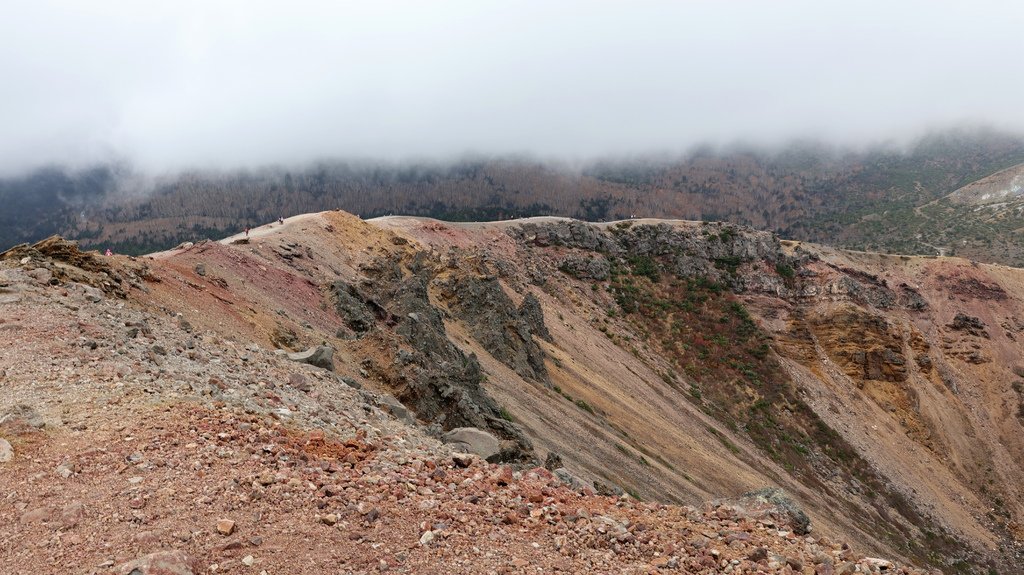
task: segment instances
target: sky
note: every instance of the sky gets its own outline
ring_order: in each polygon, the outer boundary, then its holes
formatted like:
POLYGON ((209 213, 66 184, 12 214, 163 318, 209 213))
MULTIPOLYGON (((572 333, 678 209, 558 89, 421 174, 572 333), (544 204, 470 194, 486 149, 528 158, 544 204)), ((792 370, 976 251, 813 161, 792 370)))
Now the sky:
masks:
POLYGON ((674 152, 702 143, 774 143, 813 137, 850 145, 905 138, 954 125, 983 125, 1001 130, 1024 131, 1023 3, 984 1, 711 1, 491 0, 264 2, 257 0, 93 1, 8 0, 0 13, 0 173, 52 164, 80 165, 122 158, 148 171, 289 164, 332 158, 441 160, 468 154, 517 154, 574 160, 605 156, 674 152))

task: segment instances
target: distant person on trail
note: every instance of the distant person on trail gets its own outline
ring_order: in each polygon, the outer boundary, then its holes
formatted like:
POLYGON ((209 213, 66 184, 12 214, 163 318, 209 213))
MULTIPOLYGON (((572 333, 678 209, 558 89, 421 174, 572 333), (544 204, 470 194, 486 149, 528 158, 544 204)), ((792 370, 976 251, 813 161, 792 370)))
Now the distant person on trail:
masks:
POLYGON ((248 227, 246 227, 245 230, 245 237, 249 237, 250 228, 248 227))
POLYGON ((284 223, 284 219, 283 217, 279 217, 278 222, 279 224, 283 225, 284 223))
POLYGON ((105 256, 112 256, 113 254, 112 250, 109 248, 108 247, 105 251, 105 256))

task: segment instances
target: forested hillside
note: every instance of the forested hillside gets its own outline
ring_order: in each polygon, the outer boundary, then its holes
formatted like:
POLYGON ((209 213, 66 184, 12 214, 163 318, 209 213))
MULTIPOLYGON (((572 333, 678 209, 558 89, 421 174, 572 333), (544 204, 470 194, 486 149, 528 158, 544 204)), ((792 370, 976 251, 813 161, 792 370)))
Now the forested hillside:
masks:
MULTIPOLYGON (((809 142, 770 151, 734 148, 726 150, 700 149, 680 158, 606 160, 575 166, 524 159, 475 159, 455 163, 385 164, 326 162, 302 168, 275 168, 217 173, 191 172, 149 179, 122 168, 100 167, 78 173, 49 168, 19 178, 0 181, 0 201, 4 202, 0 247, 59 233, 80 239, 84 245, 137 253, 165 248, 186 240, 221 236, 283 216, 339 208, 367 217, 389 214, 406 214, 458 221, 491 220, 537 215, 562 215, 593 221, 620 219, 636 216, 727 221, 776 232, 787 238, 833 243, 848 248, 931 254, 938 252, 918 209, 964 185, 1024 160, 1024 138, 985 131, 947 131, 924 138, 905 148, 877 147, 862 151, 843 150, 809 142)), ((972 241, 981 231, 972 226, 969 238, 943 236, 945 254, 952 255, 971 238, 971 257, 1016 264, 1023 263, 1011 236, 1001 236, 992 251, 972 241)))

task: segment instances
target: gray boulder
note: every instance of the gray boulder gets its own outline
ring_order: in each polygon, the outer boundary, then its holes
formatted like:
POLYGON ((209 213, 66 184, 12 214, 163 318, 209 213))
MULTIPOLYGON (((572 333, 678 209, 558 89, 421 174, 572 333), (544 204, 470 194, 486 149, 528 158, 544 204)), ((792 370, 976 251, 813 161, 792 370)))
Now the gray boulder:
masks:
POLYGON ((451 444, 458 450, 475 454, 485 459, 498 454, 502 450, 499 440, 489 433, 474 427, 463 427, 450 430, 443 437, 444 442, 451 444))
POLYGON ((388 394, 381 394, 377 399, 378 407, 390 414, 394 417, 410 425, 415 423, 414 419, 411 415, 406 407, 394 397, 388 394))
POLYGON ((770 517, 781 522, 789 524, 797 535, 807 535, 812 529, 810 519, 802 509, 782 489, 775 487, 768 487, 762 489, 746 493, 736 502, 751 518, 770 517))
POLYGON ((320 345, 302 352, 288 353, 288 359, 301 363, 305 363, 317 367, 331 371, 334 369, 332 357, 333 358, 334 349, 328 346, 320 345))
POLYGON ((0 438, 0 463, 5 463, 10 461, 13 459, 14 455, 13 447, 11 445, 6 439, 0 438))

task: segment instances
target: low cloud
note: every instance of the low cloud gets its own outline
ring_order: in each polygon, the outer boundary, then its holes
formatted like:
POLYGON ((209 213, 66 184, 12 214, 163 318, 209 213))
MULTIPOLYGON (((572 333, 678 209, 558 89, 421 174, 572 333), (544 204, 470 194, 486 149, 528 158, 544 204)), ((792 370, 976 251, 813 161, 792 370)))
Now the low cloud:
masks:
POLYGON ((930 128, 959 124, 985 124, 999 129, 1024 130, 1024 76, 1019 75, 1019 36, 1024 6, 1001 2, 945 3, 923 2, 587 2, 295 2, 183 1, 160 6, 124 1, 85 3, 42 1, 8 7, 0 23, 0 73, 6 87, 0 94, 0 172, 7 173, 52 163, 78 165, 117 158, 149 171, 304 163, 322 158, 443 159, 468 154, 521 154, 570 160, 601 156, 680 151, 701 142, 773 142, 812 137, 847 145, 913 137, 930 128))

